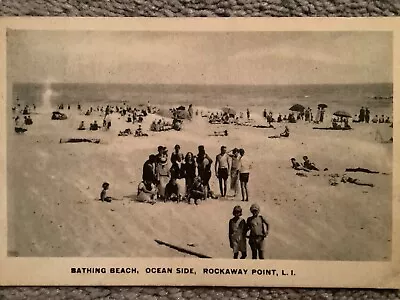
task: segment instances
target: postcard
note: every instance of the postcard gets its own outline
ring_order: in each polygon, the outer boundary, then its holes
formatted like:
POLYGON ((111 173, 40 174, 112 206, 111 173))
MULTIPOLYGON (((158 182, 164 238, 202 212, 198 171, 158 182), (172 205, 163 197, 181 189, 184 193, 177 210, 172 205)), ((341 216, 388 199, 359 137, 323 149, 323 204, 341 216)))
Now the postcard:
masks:
POLYGON ((155 285, 388 288, 400 288, 400 250, 399 156, 394 141, 394 126, 400 126, 394 100, 400 94, 400 18, 230 18, 226 19, 188 18, 1 18, 0 23, 1 127, 0 285, 155 285))

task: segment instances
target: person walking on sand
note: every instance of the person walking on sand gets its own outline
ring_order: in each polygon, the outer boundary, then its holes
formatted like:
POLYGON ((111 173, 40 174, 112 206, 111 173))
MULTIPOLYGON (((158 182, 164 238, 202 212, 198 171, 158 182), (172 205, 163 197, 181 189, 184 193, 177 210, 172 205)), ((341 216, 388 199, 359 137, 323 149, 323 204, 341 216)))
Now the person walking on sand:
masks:
POLYGON ((241 256, 240 259, 245 259, 247 255, 246 234, 246 221, 242 217, 242 208, 239 206, 235 206, 233 209, 233 218, 229 220, 229 238, 230 246, 233 251, 233 258, 238 260, 239 252, 241 252, 241 256))
POLYGON ((227 188, 227 182, 229 175, 230 166, 229 157, 226 150, 226 146, 221 146, 221 153, 216 156, 215 169, 215 174, 219 181, 219 185, 221 196, 224 197, 226 196, 227 188))
POLYGON ((231 158, 230 179, 230 188, 234 193, 233 197, 237 197, 236 196, 238 192, 239 172, 240 164, 240 156, 239 149, 235 148, 228 153, 228 154, 231 158))
POLYGON ((250 231, 249 234, 249 244, 251 248, 252 255, 252 259, 264 259, 264 240, 268 235, 269 229, 269 225, 263 216, 259 214, 260 212, 260 208, 258 204, 252 204, 249 211, 253 214, 247 219, 246 226, 246 231, 250 231))
POLYGON ((246 112, 247 116, 247 119, 250 120, 250 112, 248 108, 247 108, 246 112))
POLYGON ((240 184, 242 197, 242 201, 249 201, 248 189, 247 185, 248 185, 250 171, 251 167, 251 163, 245 155, 245 150, 240 148, 239 153, 241 157, 240 160, 240 164, 239 173, 240 171, 239 178, 240 184))

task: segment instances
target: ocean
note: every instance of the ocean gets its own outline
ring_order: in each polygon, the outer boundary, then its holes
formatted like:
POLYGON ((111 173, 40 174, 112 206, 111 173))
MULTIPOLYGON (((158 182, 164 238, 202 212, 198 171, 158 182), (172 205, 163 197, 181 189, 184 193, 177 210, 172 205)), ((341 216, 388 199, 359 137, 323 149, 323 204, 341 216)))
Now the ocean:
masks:
POLYGON ((265 108, 274 112, 286 113, 288 108, 295 103, 299 103, 306 107, 314 108, 320 103, 326 103, 329 109, 336 110, 343 109, 353 114, 358 112, 361 106, 369 107, 371 114, 379 114, 392 115, 393 103, 391 97, 393 93, 393 84, 361 84, 339 85, 307 85, 243 86, 237 85, 233 86, 223 85, 148 85, 126 84, 86 84, 58 83, 50 84, 17 83, 13 85, 13 103, 18 97, 22 103, 41 105, 46 91, 51 90, 50 97, 51 105, 55 107, 60 103, 69 104, 81 103, 84 107, 87 103, 91 105, 110 103, 120 103, 124 101, 133 106, 147 104, 148 100, 153 105, 168 105, 168 106, 193 104, 195 106, 206 106, 212 108, 227 106, 238 108, 254 108, 261 109, 265 108), (373 97, 385 97, 377 99, 373 97))

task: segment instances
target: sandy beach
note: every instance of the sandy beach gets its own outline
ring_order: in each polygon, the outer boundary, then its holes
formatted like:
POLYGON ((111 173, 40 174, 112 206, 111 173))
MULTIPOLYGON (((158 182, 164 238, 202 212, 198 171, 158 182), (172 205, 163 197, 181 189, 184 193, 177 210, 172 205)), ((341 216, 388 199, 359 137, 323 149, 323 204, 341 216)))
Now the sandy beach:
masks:
MULTIPOLYGON (((75 130, 83 119, 87 125, 95 119, 102 124, 102 115, 83 116, 74 106, 69 110, 63 110, 68 116, 68 120, 52 121, 50 112, 42 112, 39 106, 36 114, 31 114, 34 123, 24 135, 15 135, 13 119, 9 116, 7 148, 8 236, 8 252, 9 256, 69 257, 73 256, 94 257, 182 257, 188 255, 158 244, 153 240, 158 239, 216 258, 232 258, 227 232, 234 205, 242 205, 244 218, 250 216, 249 206, 253 203, 259 203, 262 215, 270 222, 270 231, 266 244, 265 259, 390 261, 391 251, 391 226, 392 144, 379 143, 375 140, 377 129, 386 140, 393 135, 389 124, 350 124, 355 130, 345 131, 312 130, 313 124, 302 121, 289 125, 291 137, 283 139, 267 139, 271 135, 279 134, 287 124, 275 122, 276 130, 234 125, 211 125, 201 115, 183 123, 183 131, 151 132, 147 129, 156 115, 149 115, 142 124, 149 137, 119 137, 118 132, 127 128, 136 129, 137 125, 128 124, 117 114, 111 115, 112 127, 109 131, 81 132, 75 130), (183 152, 197 152, 197 146, 203 143, 208 154, 214 159, 221 145, 227 146, 228 150, 235 147, 244 148, 253 164, 249 184, 250 202, 241 202, 239 198, 210 199, 197 206, 184 203, 158 203, 151 205, 134 201, 144 162, 149 154, 156 153, 158 145, 165 145, 171 152, 175 144, 180 144, 183 152), (343 174, 346 168, 361 167, 377 171, 381 174, 350 173, 352 177, 375 184, 373 188, 344 183, 334 186, 329 185, 329 174, 343 174), (296 157, 300 162, 303 155, 307 155, 321 170, 300 178, 290 164, 290 157, 296 157), (101 144, 59 144, 60 138, 101 138, 101 144), (121 200, 105 203, 98 201, 103 181, 110 182, 109 194, 121 200), (228 137, 209 136, 215 131, 228 129, 228 137)), ((218 194, 218 182, 213 171, 211 189, 218 194)))

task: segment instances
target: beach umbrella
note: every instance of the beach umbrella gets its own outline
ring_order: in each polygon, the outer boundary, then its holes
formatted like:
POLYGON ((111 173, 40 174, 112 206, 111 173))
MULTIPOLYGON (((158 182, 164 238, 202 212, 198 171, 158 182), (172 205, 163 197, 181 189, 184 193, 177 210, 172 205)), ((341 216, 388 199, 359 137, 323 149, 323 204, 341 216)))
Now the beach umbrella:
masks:
POLYGON ((344 111, 337 111, 332 115, 336 116, 343 117, 351 118, 352 116, 348 113, 344 111))
POLYGON ((318 104, 318 108, 323 108, 324 109, 328 107, 326 104, 322 103, 320 104, 318 104))
POLYGON ((229 107, 223 107, 222 109, 223 113, 225 113, 231 116, 235 116, 236 115, 236 111, 233 109, 229 107))
POLYGON ((296 104, 289 108, 290 111, 303 112, 305 109, 305 107, 300 104, 296 104))

